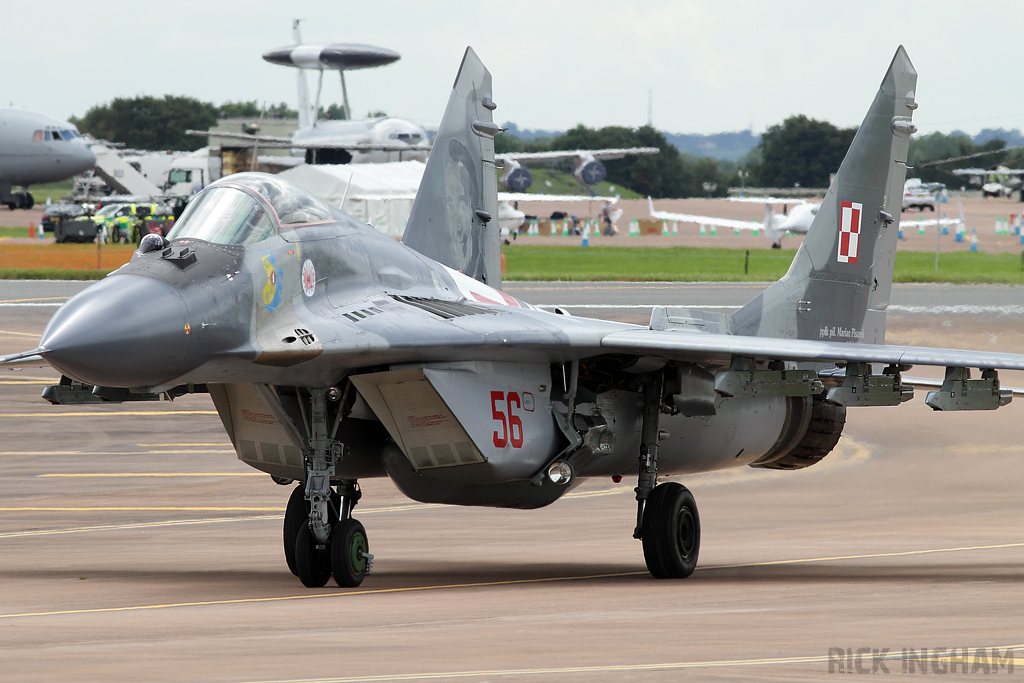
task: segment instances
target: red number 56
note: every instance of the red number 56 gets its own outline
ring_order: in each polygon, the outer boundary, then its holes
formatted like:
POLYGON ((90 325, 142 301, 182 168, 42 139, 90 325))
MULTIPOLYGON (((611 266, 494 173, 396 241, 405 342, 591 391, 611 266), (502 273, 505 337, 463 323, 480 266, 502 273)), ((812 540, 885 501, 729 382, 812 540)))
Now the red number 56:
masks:
POLYGON ((523 425, 520 417, 513 412, 513 405, 518 411, 522 406, 519 394, 515 392, 509 392, 506 397, 505 393, 500 391, 491 391, 492 416, 495 421, 500 423, 501 427, 500 433, 496 429, 493 433, 493 443, 495 447, 502 448, 510 443, 515 448, 521 448, 524 440, 523 425))

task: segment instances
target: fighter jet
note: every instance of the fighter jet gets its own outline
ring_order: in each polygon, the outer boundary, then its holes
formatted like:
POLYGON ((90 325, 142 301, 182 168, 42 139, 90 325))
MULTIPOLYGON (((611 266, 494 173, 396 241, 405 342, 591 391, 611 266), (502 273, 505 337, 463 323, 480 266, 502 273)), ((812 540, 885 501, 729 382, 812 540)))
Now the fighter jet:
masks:
POLYGON ((6 204, 10 210, 32 208, 36 202, 28 190, 29 185, 61 181, 91 168, 97 163, 95 156, 74 125, 42 113, 20 108, 0 108, 0 204, 6 204), (24 191, 12 192, 12 186, 22 186, 24 191))
POLYGON ((913 364, 945 367, 945 380, 925 400, 934 410, 990 410, 1010 402, 1013 392, 999 384, 998 369, 1024 369, 1024 355, 885 345, 885 314, 890 295, 900 201, 916 99, 916 70, 900 47, 787 275, 730 316, 676 307, 656 308, 647 327, 545 312, 501 292, 496 210, 491 75, 470 48, 465 54, 401 244, 275 176, 244 172, 221 179, 197 195, 167 237, 147 236, 129 264, 65 302, 49 322, 36 349, 0 359, 0 365, 45 363, 103 395, 208 390, 239 459, 283 483, 295 482, 283 521, 286 563, 306 586, 359 585, 372 567, 367 531, 352 515, 360 497, 359 478, 388 476, 412 500, 453 505, 534 508, 551 504, 589 477, 636 479, 636 538, 641 540, 646 565, 656 578, 684 578, 699 561, 700 521, 694 497, 683 485, 658 478, 735 467, 800 469, 825 458, 840 438, 850 406, 897 406, 914 394, 901 375, 913 364))

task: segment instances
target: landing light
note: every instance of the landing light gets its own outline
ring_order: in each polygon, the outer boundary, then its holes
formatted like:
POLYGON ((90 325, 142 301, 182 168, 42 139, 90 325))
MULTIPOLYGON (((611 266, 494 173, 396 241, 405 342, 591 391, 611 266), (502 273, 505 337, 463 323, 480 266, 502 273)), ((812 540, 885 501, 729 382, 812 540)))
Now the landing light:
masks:
POLYGON ((570 464, 564 461, 557 461, 548 468, 547 475, 550 480, 555 484, 564 486, 570 482, 573 477, 573 470, 570 464))

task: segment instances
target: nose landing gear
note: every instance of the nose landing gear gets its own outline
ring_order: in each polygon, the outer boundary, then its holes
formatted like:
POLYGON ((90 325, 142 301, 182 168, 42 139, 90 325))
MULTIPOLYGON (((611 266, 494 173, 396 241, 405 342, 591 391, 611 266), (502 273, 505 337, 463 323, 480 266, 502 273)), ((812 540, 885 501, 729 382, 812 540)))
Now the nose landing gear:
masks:
POLYGON ((343 408, 339 406, 332 429, 328 429, 326 399, 341 400, 344 406, 344 397, 334 389, 311 389, 310 394, 309 445, 306 451, 306 482, 297 486, 289 498, 283 526, 283 538, 286 561, 290 570, 308 587, 323 587, 333 575, 337 584, 342 587, 357 587, 372 569, 372 561, 366 532, 362 524, 352 517, 352 511, 362 495, 356 480, 340 480, 335 490, 331 484, 337 462, 341 460, 344 450, 341 443, 334 439, 343 416, 343 408))

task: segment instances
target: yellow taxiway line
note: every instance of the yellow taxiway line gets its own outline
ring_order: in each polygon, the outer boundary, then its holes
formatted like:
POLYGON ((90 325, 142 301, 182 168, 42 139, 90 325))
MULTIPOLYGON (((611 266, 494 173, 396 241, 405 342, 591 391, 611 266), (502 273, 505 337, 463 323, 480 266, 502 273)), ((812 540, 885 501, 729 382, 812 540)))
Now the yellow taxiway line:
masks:
MULTIPOLYGON (((193 477, 267 477, 267 473, 259 472, 139 472, 137 473, 49 473, 39 475, 35 478, 170 478, 193 477)), ((225 451, 232 453, 234 451, 225 451)))
POLYGON ((155 410, 151 411, 113 411, 109 412, 89 411, 18 413, 0 413, 0 418, 23 418, 84 416, 91 417, 151 416, 170 416, 217 415, 216 410, 155 410))
POLYGON ((54 297, 44 297, 28 298, 4 300, 0 300, 0 304, 7 303, 38 302, 36 301, 67 301, 69 297, 65 296, 58 296, 54 297))
MULTIPOLYGON (((0 330, 0 335, 5 336, 12 336, 33 338, 38 339, 41 335, 41 333, 27 333, 4 330, 0 330)), ((0 301, 0 303, 15 303, 12 301, 0 301)))
POLYGON ((195 447, 216 446, 224 448, 230 448, 232 444, 228 443, 218 442, 214 443, 137 443, 136 445, 140 447, 158 448, 163 447, 195 447))
POLYGON ((153 455, 203 454, 235 454, 235 450, 181 449, 169 449, 167 450, 123 451, 0 451, 0 457, 8 456, 111 456, 128 455, 132 456, 153 455))
MULTIPOLYGON (((0 532, 0 539, 11 539, 28 537, 62 535, 117 530, 145 529, 178 526, 187 526, 271 520, 281 521, 284 508, 280 508, 277 514, 168 520, 85 526, 6 532, 0 532)), ((431 505, 415 503, 384 507, 360 509, 360 516, 392 512, 400 512, 427 507, 440 507, 431 505)))
POLYGON ((78 506, 11 506, 9 507, 0 507, 0 512, 183 512, 284 512, 286 507, 231 506, 78 506))
MULTIPOLYGON (((455 590, 460 589, 555 583, 577 581, 601 580, 647 575, 646 571, 623 572, 472 582, 344 591, 335 591, 293 595, 168 603, 18 613, 0 614, 0 620, 22 618, 85 614, 117 613, 206 606, 266 604, 332 598, 455 590)), ((922 555, 942 553, 1015 548, 1024 547, 1024 542, 1013 543, 930 549, 854 555, 807 558, 698 567, 696 572, 704 572, 745 567, 759 567, 769 565, 780 565, 922 555)))

